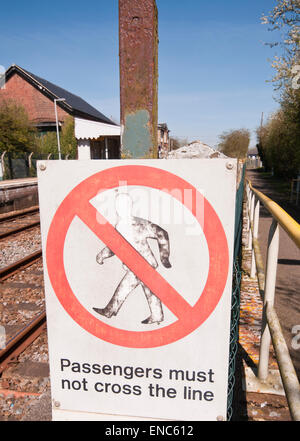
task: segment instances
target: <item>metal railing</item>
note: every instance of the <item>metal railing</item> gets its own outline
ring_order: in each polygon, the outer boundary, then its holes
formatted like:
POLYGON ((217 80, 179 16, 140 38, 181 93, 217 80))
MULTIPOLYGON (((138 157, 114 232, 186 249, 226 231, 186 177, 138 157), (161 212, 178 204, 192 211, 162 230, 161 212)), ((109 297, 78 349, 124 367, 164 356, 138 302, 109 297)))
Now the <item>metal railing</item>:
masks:
POLYGON ((269 372, 269 361, 270 345, 272 340, 283 385, 288 403, 291 416, 293 420, 300 421, 300 387, 296 372, 291 359, 274 305, 279 243, 279 225, 284 229, 296 245, 300 248, 300 225, 279 206, 279 205, 252 186, 251 181, 246 180, 246 196, 247 218, 248 222, 247 229, 249 232, 247 249, 252 250, 251 279, 257 275, 259 290, 263 300, 263 311, 261 337, 258 370, 258 379, 263 382, 267 380, 269 372), (265 271, 258 238, 258 232, 261 202, 273 218, 269 233, 267 249, 267 261, 265 271))

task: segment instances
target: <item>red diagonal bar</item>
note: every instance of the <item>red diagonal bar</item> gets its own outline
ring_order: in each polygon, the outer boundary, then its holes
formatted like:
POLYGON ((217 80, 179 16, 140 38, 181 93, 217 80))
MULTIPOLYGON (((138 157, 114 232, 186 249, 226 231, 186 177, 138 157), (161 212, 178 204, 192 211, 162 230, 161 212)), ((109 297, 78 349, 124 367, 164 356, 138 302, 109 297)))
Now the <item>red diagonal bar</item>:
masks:
POLYGON ((192 308, 190 304, 155 270, 115 228, 89 203, 83 203, 80 208, 76 211, 77 216, 81 219, 88 228, 96 234, 99 239, 108 246, 115 255, 162 301, 162 303, 166 306, 179 318, 183 319, 191 314, 192 308))

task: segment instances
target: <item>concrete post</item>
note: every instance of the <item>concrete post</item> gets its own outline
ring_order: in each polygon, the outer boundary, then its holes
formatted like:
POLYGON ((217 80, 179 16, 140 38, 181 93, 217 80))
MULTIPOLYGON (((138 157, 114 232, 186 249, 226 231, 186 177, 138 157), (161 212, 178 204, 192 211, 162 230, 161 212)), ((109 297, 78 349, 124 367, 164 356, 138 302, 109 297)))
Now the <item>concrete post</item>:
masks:
POLYGON ((158 92, 158 14, 155 0, 119 0, 119 45, 120 67, 120 95, 121 117, 121 158, 157 158, 158 92))

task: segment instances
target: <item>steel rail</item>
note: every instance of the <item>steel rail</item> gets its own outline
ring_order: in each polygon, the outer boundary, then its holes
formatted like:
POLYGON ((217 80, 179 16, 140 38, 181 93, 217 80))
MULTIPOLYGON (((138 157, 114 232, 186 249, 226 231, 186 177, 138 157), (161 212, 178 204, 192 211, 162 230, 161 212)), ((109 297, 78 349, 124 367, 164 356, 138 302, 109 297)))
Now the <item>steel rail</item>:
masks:
POLYGON ((28 224, 9 230, 8 230, 4 232, 0 232, 0 239, 2 239, 18 233, 29 229, 34 227, 40 225, 40 221, 35 221, 28 224))
POLYGON ((23 328, 12 338, 8 341, 4 349, 0 350, 0 374, 4 371, 8 364, 14 361, 18 356, 22 352, 39 336, 46 326, 46 312, 44 311, 33 320, 23 328))
MULTIPOLYGON (((5 370, 8 365, 16 360, 19 354, 23 352, 43 331, 46 327, 46 312, 44 309, 39 315, 21 329, 6 343, 4 348, 0 352, 0 374, 5 370)), ((31 265, 41 258, 42 254, 42 250, 41 249, 12 264, 0 270, 0 280, 1 282, 10 277, 17 272, 31 265)))
POLYGON ((13 263, 1 269, 0 270, 0 280, 1 282, 5 280, 13 275, 19 271, 24 269, 30 266, 42 257, 42 249, 39 249, 39 250, 13 263))
POLYGON ((35 206, 21 210, 12 211, 7 213, 0 214, 0 222, 4 222, 8 220, 15 219, 13 218, 21 217, 28 214, 39 211, 39 206, 35 206))

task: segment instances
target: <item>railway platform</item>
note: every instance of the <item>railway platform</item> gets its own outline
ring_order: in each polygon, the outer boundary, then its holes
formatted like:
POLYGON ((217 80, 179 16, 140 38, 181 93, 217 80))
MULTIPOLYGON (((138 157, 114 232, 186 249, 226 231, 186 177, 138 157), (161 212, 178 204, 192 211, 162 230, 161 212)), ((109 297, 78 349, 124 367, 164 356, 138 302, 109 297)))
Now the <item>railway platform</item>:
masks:
POLYGON ((7 180, 0 181, 0 214, 6 213, 12 211, 24 209, 38 204, 38 199, 37 178, 25 178, 21 179, 7 180))
POLYGON ((35 185, 37 185, 37 178, 31 177, 33 178, 22 178, 18 179, 4 180, 0 181, 0 190, 12 188, 23 187, 35 185))

